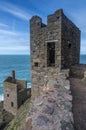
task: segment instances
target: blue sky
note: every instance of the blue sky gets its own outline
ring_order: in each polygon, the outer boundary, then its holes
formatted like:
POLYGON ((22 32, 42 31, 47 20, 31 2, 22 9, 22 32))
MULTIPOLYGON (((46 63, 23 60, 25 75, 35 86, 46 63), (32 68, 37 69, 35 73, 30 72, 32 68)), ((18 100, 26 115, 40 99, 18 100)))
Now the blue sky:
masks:
POLYGON ((0 0, 0 54, 29 54, 30 52, 30 44, 29 23, 30 18, 34 15, 38 15, 41 17, 42 17, 44 23, 46 23, 47 19, 47 15, 54 13, 57 10, 61 8, 63 9, 65 14, 80 28, 81 32, 81 54, 86 54, 86 0, 47 0, 0 0))

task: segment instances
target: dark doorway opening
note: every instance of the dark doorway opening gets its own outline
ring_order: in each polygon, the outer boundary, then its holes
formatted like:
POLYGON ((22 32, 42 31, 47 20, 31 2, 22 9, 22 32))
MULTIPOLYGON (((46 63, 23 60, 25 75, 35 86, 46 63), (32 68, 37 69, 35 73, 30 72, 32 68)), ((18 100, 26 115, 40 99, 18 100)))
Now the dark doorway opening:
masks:
POLYGON ((51 43, 47 43, 47 66, 55 66, 55 43, 53 42, 49 42, 51 43))

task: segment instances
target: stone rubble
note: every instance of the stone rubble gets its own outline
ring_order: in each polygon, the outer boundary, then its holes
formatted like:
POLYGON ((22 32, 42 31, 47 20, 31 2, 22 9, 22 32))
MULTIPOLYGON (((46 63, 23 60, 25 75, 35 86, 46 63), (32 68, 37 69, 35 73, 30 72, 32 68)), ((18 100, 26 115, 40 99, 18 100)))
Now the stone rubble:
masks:
POLYGON ((47 86, 43 87, 43 89, 41 91, 39 96, 33 100, 32 99, 31 107, 26 119, 26 126, 24 130, 74 130, 74 124, 72 110, 72 97, 70 89, 70 83, 66 76, 61 73, 59 73, 57 80, 53 80, 53 79, 47 83, 47 86))

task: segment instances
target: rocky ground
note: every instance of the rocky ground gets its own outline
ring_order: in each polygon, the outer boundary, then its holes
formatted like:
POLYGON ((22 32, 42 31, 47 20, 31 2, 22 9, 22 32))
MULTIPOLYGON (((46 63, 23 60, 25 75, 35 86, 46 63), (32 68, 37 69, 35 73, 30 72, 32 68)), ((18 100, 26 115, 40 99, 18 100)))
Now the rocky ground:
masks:
POLYGON ((73 97, 73 110, 74 118, 75 126, 75 130, 86 130, 86 79, 71 78, 70 81, 71 85, 71 89, 73 97))
POLYGON ((25 128, 21 130, 74 130, 73 123, 75 122, 73 122, 72 105, 72 98, 70 88, 70 83, 66 76, 64 74, 60 73, 57 79, 53 80, 53 79, 48 82, 46 86, 43 86, 43 87, 40 93, 39 97, 35 98, 36 99, 32 101, 30 110, 27 116, 25 123, 25 128))

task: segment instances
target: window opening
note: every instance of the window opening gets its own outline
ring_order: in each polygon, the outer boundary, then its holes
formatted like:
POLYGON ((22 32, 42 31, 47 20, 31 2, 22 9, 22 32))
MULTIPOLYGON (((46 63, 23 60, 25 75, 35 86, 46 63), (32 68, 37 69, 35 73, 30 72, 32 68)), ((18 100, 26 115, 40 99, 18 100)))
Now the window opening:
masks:
POLYGON ((38 62, 36 62, 34 63, 35 67, 38 67, 38 62))
POLYGON ((68 46, 69 50, 71 47, 71 43, 69 43, 68 46))
POLYGON ((7 97, 9 97, 9 94, 7 94, 7 97))

